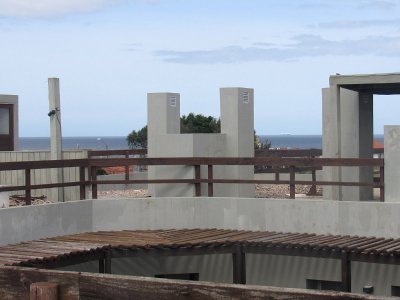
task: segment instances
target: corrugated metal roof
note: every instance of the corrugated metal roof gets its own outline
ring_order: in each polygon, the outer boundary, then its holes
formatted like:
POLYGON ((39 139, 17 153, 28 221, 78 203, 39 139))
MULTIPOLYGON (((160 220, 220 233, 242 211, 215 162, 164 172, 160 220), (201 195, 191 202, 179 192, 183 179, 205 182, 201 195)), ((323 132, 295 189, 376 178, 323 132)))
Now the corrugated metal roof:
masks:
POLYGON ((183 249, 205 247, 218 247, 230 245, 243 245, 262 248, 283 249, 311 250, 315 253, 319 251, 340 253, 344 252, 361 255, 373 256, 400 257, 400 239, 390 239, 370 237, 327 235, 321 235, 302 233, 288 233, 261 231, 251 231, 216 229, 185 229, 181 230, 171 229, 167 230, 103 231, 77 234, 44 239, 0 247, 0 265, 45 265, 57 260, 67 260, 71 257, 95 255, 106 249, 112 249, 119 250, 124 249, 135 250, 166 249, 183 249))

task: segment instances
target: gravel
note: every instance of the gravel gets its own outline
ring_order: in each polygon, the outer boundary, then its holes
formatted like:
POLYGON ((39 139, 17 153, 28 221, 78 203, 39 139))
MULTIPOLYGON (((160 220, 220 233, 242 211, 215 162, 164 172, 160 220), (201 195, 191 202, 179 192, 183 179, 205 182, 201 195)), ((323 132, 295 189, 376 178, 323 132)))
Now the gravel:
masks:
MULTIPOLYGON (((255 184, 255 198, 289 198, 289 185, 271 185, 255 184)), ((129 189, 125 190, 120 190, 98 191, 98 198, 106 199, 115 198, 141 198, 150 197, 147 189, 129 189)), ((311 186, 296 186, 296 198, 321 198, 322 192, 321 187, 317 187, 317 196, 307 196, 311 186)), ((18 197, 10 196, 10 207, 21 206, 25 206, 25 201, 22 197, 18 197)), ((53 202, 43 197, 38 198, 40 199, 32 199, 32 205, 48 204, 53 202)), ((89 198, 91 197, 91 193, 89 191, 89 198)))

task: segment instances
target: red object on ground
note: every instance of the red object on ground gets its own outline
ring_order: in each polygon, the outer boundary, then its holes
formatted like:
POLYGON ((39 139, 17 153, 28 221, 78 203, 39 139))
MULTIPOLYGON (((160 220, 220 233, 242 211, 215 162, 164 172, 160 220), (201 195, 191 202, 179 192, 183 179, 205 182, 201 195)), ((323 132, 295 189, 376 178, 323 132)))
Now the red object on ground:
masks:
POLYGON ((373 140, 373 149, 384 149, 384 145, 382 143, 377 140, 373 140))

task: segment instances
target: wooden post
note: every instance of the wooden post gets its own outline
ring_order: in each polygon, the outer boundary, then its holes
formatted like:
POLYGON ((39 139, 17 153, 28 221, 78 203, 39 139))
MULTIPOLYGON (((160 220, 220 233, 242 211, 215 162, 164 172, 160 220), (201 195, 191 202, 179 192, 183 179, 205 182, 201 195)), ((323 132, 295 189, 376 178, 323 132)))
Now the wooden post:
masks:
POLYGON ((26 205, 31 205, 31 191, 30 187, 31 183, 31 170, 29 169, 25 169, 25 199, 26 205))
POLYGON ((57 300, 59 299, 58 294, 58 284, 56 283, 44 282, 35 282, 37 283, 32 283, 30 286, 30 300, 57 300))
MULTIPOLYGON (((97 168, 94 166, 92 166, 91 169, 91 179, 92 181, 96 181, 97 179, 97 168)), ((97 185, 96 183, 92 183, 92 199, 97 199, 97 185)))
POLYGON ((237 245, 235 248, 234 252, 232 253, 233 265, 233 283, 238 284, 246 284, 246 268, 245 253, 244 253, 241 245, 237 245))
MULTIPOLYGON (((198 181, 198 183, 195 183, 195 196, 197 197, 201 196, 201 185, 198 181)), ((195 178, 196 180, 200 180, 201 176, 200 169, 200 165, 195 165, 195 178)))
POLYGON ((313 195, 314 197, 317 193, 316 184, 315 186, 316 178, 316 170, 314 167, 312 170, 312 184, 310 189, 308 193, 308 195, 313 195))
POLYGON ((110 250, 106 250, 105 255, 105 262, 104 273, 109 274, 111 274, 111 261, 112 257, 111 252, 110 250))
MULTIPOLYGON (((129 165, 125 165, 125 180, 127 180, 128 182, 129 178, 129 165)), ((125 158, 129 158, 129 154, 128 151, 126 151, 125 156, 125 158)))
POLYGON ((385 201, 384 183, 384 166, 381 166, 380 169, 380 185, 381 183, 380 192, 380 201, 383 202, 385 201))
POLYGON ((342 287, 344 292, 351 292, 351 262, 349 259, 348 253, 344 252, 342 253, 341 264, 341 269, 342 287))
POLYGON ((280 176, 279 169, 278 167, 275 167, 275 180, 278 181, 280 180, 280 176))
MULTIPOLYGON (((208 165, 208 180, 213 180, 213 165, 208 165)), ((210 182, 208 184, 208 197, 213 197, 213 184, 214 183, 210 182)))
POLYGON ((79 167, 79 171, 80 189, 80 200, 82 200, 86 198, 86 187, 84 181, 85 183, 85 167, 79 167))
POLYGON ((105 268, 104 257, 101 257, 99 260, 99 273, 103 273, 105 272, 105 268))
POLYGON ((289 168, 290 176, 290 199, 295 199, 295 168, 294 166, 290 166, 289 168))

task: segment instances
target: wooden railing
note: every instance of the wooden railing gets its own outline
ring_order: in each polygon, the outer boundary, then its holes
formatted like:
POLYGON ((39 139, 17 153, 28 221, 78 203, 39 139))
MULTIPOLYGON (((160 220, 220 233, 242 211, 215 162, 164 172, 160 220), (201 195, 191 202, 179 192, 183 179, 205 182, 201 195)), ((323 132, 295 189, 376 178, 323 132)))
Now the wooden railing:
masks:
POLYGON ((25 170, 25 185, 0 187, 0 191, 10 191, 25 190, 26 205, 31 204, 31 191, 35 189, 52 188, 76 186, 80 186, 80 199, 86 199, 86 186, 91 186, 92 198, 97 199, 97 185, 102 184, 136 184, 140 183, 155 184, 175 184, 179 183, 194 184, 196 197, 201 195, 201 183, 206 183, 208 187, 208 196, 213 197, 213 184, 287 184, 290 188, 290 198, 295 198, 295 185, 359 186, 368 186, 380 189, 380 200, 384 201, 384 159, 346 159, 324 158, 270 158, 266 157, 244 158, 209 158, 205 157, 187 158, 182 158, 97 158, 62 160, 32 161, 0 163, 0 171, 15 170, 25 170), (130 165, 165 166, 169 165, 184 166, 192 166, 194 170, 194 179, 148 179, 144 180, 130 179, 129 174, 123 180, 97 180, 97 168, 116 166, 124 166, 128 169, 130 165), (379 167, 380 171, 379 181, 369 182, 353 182, 319 181, 314 178, 310 181, 296 180, 295 175, 298 168, 320 168, 325 166, 336 167, 358 167, 362 166, 379 167), (213 177, 214 166, 240 165, 282 167, 289 168, 289 180, 276 179, 272 180, 236 179, 217 179, 213 177), (79 167, 79 181, 38 184, 31 184, 31 169, 68 168, 79 167), (207 179, 201 176, 201 165, 207 166, 207 179))

